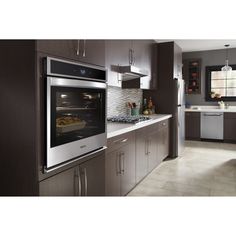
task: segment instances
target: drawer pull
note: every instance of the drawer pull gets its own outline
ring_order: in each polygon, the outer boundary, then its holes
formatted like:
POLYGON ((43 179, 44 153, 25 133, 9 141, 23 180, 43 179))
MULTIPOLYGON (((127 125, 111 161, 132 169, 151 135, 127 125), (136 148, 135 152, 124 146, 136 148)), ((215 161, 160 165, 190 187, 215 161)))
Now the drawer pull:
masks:
POLYGON ((122 139, 124 138, 113 141, 113 143, 124 143, 128 141, 128 138, 122 139))
POLYGON ((162 123, 163 126, 167 125, 165 124, 167 123, 162 123))

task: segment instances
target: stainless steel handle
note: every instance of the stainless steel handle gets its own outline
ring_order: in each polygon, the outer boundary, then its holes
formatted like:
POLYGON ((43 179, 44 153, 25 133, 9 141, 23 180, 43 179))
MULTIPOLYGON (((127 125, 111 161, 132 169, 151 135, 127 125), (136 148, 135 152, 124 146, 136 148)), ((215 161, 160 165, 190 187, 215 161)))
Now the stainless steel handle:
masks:
POLYGON ((123 151, 121 154, 121 158, 122 162, 121 160, 122 164, 121 173, 124 174, 124 167, 125 169, 124 165, 124 161, 125 155, 123 151))
POLYGON ((122 166, 121 162, 121 158, 122 154, 120 152, 119 155, 119 174, 123 173, 122 172, 122 169, 121 164, 122 166))
POLYGON ((84 40, 84 42, 83 55, 81 56, 86 57, 86 40, 84 40))
POLYGON ((132 50, 132 65, 136 64, 135 63, 134 50, 132 50))
POLYGON ((132 65, 132 49, 129 49, 129 64, 132 65))
POLYGON ((120 163, 120 159, 119 161, 120 157, 120 153, 116 153, 116 175, 118 176, 120 173, 119 167, 120 163))
POLYGON ((78 176, 77 171, 77 167, 74 171, 74 196, 77 196, 78 195, 77 182, 78 176))
POLYGON ((147 138, 145 141, 145 155, 148 155, 148 142, 149 142, 147 138))
POLYGON ((213 116, 218 117, 224 115, 222 114, 202 114, 205 116, 213 116))
POLYGON ((87 174, 86 168, 84 168, 84 175, 85 179, 84 177, 85 192, 85 196, 87 196, 88 189, 88 185, 87 174))
POLYGON ((124 138, 113 141, 113 143, 124 143, 128 141, 128 138, 122 139, 124 138))
POLYGON ((76 55, 79 56, 80 54, 80 40, 77 40, 77 46, 76 55))
POLYGON ((81 181, 81 177, 79 167, 77 169, 78 185, 78 196, 81 196, 82 194, 82 190, 81 185, 82 187, 81 181))
POLYGON ((151 152, 149 150, 151 144, 151 140, 149 138, 148 143, 148 156, 151 152))

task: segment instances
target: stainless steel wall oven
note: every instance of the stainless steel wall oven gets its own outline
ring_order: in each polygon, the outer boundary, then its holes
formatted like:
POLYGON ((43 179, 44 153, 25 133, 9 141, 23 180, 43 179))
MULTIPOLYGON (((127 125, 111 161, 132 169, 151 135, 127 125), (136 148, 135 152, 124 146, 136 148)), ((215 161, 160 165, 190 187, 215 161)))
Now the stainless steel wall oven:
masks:
POLYGON ((106 144, 106 72, 104 68, 86 66, 81 64, 70 62, 49 57, 46 57, 44 66, 46 70, 47 90, 47 123, 47 141, 46 170, 76 158, 81 158, 86 154, 91 153, 96 150, 102 149, 106 144))

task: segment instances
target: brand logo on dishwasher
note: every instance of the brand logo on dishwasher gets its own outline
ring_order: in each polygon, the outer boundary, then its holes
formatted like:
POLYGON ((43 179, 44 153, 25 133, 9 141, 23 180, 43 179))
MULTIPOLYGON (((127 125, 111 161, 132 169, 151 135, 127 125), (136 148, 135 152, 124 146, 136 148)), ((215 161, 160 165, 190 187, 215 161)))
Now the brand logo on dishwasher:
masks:
POLYGON ((84 145, 80 146, 80 148, 85 148, 86 146, 87 145, 84 145))

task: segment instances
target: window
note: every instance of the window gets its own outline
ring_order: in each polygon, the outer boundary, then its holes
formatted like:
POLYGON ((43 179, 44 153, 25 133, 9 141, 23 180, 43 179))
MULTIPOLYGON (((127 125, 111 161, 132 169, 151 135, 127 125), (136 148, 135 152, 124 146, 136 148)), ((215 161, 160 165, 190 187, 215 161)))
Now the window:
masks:
POLYGON ((229 72, 225 72, 221 71, 222 66, 207 66, 206 69, 206 100, 209 101, 216 101, 220 100, 227 101, 236 101, 236 65, 231 65, 231 66, 233 70, 229 72))

